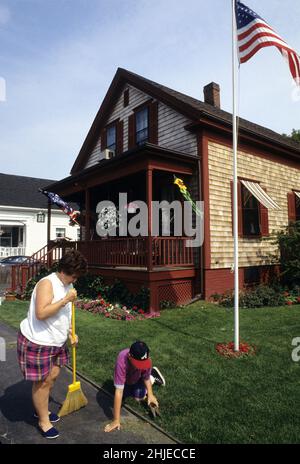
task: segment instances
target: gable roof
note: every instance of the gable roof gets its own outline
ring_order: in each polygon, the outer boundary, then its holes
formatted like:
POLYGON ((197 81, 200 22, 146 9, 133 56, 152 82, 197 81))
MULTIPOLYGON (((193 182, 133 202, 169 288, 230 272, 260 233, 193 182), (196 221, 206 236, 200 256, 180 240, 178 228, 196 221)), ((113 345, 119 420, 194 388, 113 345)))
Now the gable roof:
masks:
MULTIPOLYGON (((90 146, 94 141, 100 130, 105 124, 112 106, 116 101, 123 86, 127 83, 132 85, 142 91, 164 103, 181 113, 185 115, 196 123, 206 118, 230 127, 232 126, 232 114, 209 104, 155 82, 122 68, 118 69, 95 118, 74 164, 71 170, 71 175, 77 173, 82 169, 86 154, 90 146)), ((287 137, 285 137, 272 130, 240 118, 239 121, 239 129, 250 134, 280 145, 285 149, 290 150, 300 156, 300 144, 287 137)))
POLYGON ((46 197, 38 191, 39 188, 43 188, 51 183, 55 182, 54 180, 34 178, 30 177, 12 175, 8 174, 0 173, 0 206, 10 206, 38 208, 47 208, 48 202, 46 197))

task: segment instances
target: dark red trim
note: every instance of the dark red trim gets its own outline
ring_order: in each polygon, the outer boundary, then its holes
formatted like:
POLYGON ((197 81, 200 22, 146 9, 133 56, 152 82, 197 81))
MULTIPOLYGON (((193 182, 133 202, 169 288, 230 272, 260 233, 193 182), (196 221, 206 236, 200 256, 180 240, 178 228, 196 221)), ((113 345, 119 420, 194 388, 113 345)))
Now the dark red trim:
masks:
POLYGON ((210 268, 211 264, 211 248, 210 225, 210 216, 209 193, 209 176, 208 153, 208 141, 205 133, 203 131, 199 139, 200 146, 198 150, 201 155, 202 182, 203 187, 202 190, 204 205, 204 261, 204 265, 205 269, 210 268))

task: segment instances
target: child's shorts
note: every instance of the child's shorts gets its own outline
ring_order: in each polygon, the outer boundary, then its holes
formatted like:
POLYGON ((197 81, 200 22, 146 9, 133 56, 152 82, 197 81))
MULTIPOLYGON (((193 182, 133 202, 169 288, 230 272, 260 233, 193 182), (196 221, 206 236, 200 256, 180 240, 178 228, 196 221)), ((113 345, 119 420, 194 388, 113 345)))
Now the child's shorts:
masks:
POLYGON ((140 400, 144 398, 146 396, 147 390, 146 388, 143 380, 139 380, 136 384, 131 385, 125 384, 123 395, 124 399, 128 397, 133 397, 140 400))

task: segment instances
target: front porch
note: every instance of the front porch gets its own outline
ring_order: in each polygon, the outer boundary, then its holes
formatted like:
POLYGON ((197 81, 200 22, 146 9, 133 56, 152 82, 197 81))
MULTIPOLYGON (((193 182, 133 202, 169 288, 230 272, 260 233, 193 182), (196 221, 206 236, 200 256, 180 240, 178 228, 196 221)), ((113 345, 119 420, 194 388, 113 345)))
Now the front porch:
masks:
MULTIPOLYGON (((127 152, 112 159, 100 161, 98 166, 86 169, 80 175, 68 178, 47 188, 52 189, 67 201, 77 203, 81 212, 80 220, 81 228, 80 241, 67 243, 69 247, 74 247, 86 257, 91 273, 100 275, 110 284, 116 279, 122 280, 131 292, 139 292, 142 286, 150 288, 150 311, 158 311, 161 300, 167 300, 177 304, 187 303, 199 290, 199 282, 200 250, 186 245, 192 237, 184 236, 183 226, 181 235, 177 233, 172 219, 168 236, 164 232, 169 213, 162 210, 159 218, 158 233, 153 234, 152 201, 166 201, 170 203, 175 200, 183 201, 178 189, 173 183, 173 174, 183 178, 188 186, 193 176, 194 185, 199 180, 197 160, 192 156, 176 153, 148 145, 139 148, 131 153, 127 152), (127 193, 128 205, 137 201, 143 201, 147 206, 147 233, 134 236, 122 236, 118 225, 114 234, 100 237, 97 233, 96 228, 98 217, 96 212, 98 203, 104 200, 110 201, 117 206, 119 202, 119 193, 127 193)), ((128 208, 127 227, 133 214, 128 208)), ((51 208, 49 204, 49 216, 51 219, 51 208)))

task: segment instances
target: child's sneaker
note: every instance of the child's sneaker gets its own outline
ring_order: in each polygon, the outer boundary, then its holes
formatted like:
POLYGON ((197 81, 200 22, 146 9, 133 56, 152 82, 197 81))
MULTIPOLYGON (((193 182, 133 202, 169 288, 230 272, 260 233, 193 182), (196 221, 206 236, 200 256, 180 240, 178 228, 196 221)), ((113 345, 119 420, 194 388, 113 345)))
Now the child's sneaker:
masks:
POLYGON ((161 373, 157 367, 153 367, 151 371, 151 375, 154 379, 155 381, 154 383, 160 386, 165 386, 166 384, 165 380, 161 373))

